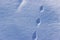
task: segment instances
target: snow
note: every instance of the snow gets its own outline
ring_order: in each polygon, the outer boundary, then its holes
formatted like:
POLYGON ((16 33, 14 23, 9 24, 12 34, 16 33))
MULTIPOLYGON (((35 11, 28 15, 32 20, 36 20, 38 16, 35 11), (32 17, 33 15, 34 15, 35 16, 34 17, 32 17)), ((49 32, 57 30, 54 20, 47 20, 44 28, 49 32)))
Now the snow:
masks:
POLYGON ((0 40, 60 40, 59 36, 60 38, 60 26, 59 28, 60 24, 60 13, 59 15, 60 11, 58 10, 60 10, 59 6, 60 8, 60 6, 58 1, 60 0, 55 1, 57 0, 49 0, 51 1, 45 0, 47 1, 43 0, 0 0, 0 40))

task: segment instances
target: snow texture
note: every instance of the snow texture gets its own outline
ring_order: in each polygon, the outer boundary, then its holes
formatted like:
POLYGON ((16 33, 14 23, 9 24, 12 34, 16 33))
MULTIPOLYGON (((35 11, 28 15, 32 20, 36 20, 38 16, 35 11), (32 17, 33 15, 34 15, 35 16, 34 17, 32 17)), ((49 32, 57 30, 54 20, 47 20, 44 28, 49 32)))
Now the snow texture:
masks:
POLYGON ((0 0, 0 40, 60 40, 60 1, 58 0, 0 0))

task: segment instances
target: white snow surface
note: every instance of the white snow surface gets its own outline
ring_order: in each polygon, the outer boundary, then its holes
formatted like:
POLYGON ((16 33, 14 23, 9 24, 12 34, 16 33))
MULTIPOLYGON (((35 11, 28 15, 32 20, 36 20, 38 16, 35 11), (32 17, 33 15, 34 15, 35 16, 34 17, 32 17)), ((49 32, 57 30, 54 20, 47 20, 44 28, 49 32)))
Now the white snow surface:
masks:
POLYGON ((33 40, 33 38, 32 37, 34 32, 36 31, 36 34, 34 34, 38 37, 34 39, 37 40, 60 40, 60 1, 58 0, 0 0, 0 40, 33 40), (40 23, 37 24, 36 22, 37 18, 40 18, 40 23), (42 5, 44 9, 40 9, 40 8, 42 5), (43 11, 41 13, 41 10, 45 10, 43 11))

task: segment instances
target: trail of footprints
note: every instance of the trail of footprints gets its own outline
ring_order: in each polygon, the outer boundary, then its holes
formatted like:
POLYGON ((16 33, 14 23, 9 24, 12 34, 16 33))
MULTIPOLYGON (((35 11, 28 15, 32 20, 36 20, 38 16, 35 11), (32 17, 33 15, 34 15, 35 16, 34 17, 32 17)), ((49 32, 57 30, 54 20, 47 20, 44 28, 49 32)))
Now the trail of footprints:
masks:
MULTIPOLYGON (((37 31, 41 22, 40 23, 40 18, 37 18, 36 21, 37 26, 37 30, 34 31, 32 36, 32 40, 38 40, 38 38, 37 31)), ((40 6, 40 12, 43 12, 44 8, 43 10, 43 6, 40 6)))

